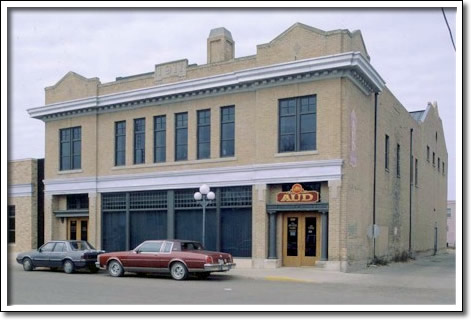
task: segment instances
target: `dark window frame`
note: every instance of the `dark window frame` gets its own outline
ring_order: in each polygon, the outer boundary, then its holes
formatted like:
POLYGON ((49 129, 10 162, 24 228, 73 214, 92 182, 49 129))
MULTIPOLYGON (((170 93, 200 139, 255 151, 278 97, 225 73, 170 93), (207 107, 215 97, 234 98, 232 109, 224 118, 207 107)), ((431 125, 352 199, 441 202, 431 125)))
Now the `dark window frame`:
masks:
POLYGON ((81 130, 81 126, 75 126, 77 127, 64 128, 59 130, 59 165, 60 171, 77 170, 81 169, 81 143, 82 137, 81 130), (69 151, 67 155, 63 155, 63 149, 65 144, 69 143, 69 151), (77 141, 79 144, 79 149, 78 153, 74 153, 74 145, 77 141), (69 158, 68 166, 65 165, 64 158, 69 158), (63 139, 63 134, 68 133, 68 139, 63 139), (79 138, 75 138, 75 130, 78 130, 78 134, 79 138), (76 161, 76 157, 78 157, 78 161, 76 161))
POLYGON ((389 171, 389 151, 390 139, 388 135, 386 133, 385 138, 385 170, 388 171, 389 171))
POLYGON ((211 156, 211 109, 197 110, 197 160, 204 159, 209 159, 211 156), (208 141, 201 141, 202 129, 209 128, 208 141), (208 154, 202 154, 202 146, 208 144, 208 154), (206 120, 208 122, 202 122, 206 120))
POLYGON ((310 95, 279 99, 278 102, 278 152, 281 153, 294 152, 313 151, 317 151, 317 96, 316 94, 310 95), (294 133, 282 133, 282 119, 290 118, 294 117, 295 123, 294 133), (308 131, 302 131, 302 116, 314 115, 314 122, 312 128, 315 129, 308 131), (314 134, 314 139, 312 142, 313 148, 308 148, 304 149, 302 146, 302 134, 314 134), (282 143, 283 137, 292 136, 294 137, 294 146, 293 150, 285 150, 282 143), (294 112, 295 113, 283 114, 282 105, 284 102, 288 103, 288 111, 289 109, 289 105, 291 101, 295 101, 294 112), (302 111, 302 102, 304 99, 308 99, 308 107, 307 111, 302 111), (313 110, 309 110, 309 99, 313 99, 313 110))
POLYGON ((7 218, 8 219, 7 224, 8 230, 7 235, 8 239, 7 243, 12 244, 16 243, 16 209, 15 205, 8 205, 7 218))
POLYGON ((126 122, 124 119, 123 121, 119 121, 115 122, 115 158, 114 165, 117 166, 122 166, 126 165, 126 122), (122 140, 122 145, 121 143, 122 140))
POLYGON ((133 129, 134 135, 133 160, 133 164, 144 164, 146 159, 145 154, 145 144, 146 137, 145 139, 146 118, 136 118, 138 119, 134 119, 134 125, 133 129), (138 148, 137 144, 137 140, 140 139, 141 135, 142 137, 142 147, 138 148), (137 162, 137 152, 141 152, 141 160, 137 162), (139 127, 142 120, 142 128, 140 131, 138 125, 139 127))
POLYGON ((233 157, 235 154, 235 115, 235 105, 231 105, 229 106, 225 106, 220 108, 220 157, 233 157), (224 131, 225 133, 224 126, 233 124, 233 130, 232 134, 233 138, 229 138, 224 136, 224 131), (228 152, 225 154, 223 154, 223 150, 228 150, 224 147, 229 141, 229 146, 232 140, 232 152, 228 152), (228 117, 224 119, 226 115, 228 117), (227 115, 226 111, 229 112, 227 115))
POLYGON ((89 199, 88 194, 71 194, 66 196, 66 204, 67 210, 78 210, 89 209, 89 199))
POLYGON ((427 144, 426 154, 426 158, 427 162, 430 162, 430 148, 427 144))
POLYGON ((176 113, 175 116, 175 148, 174 155, 175 161, 184 161, 188 160, 188 112, 182 112, 180 113, 176 113), (179 130, 185 130, 186 132, 186 139, 185 143, 179 143, 178 138, 178 134, 179 130), (179 155, 179 147, 185 147, 185 156, 179 155), (179 117, 183 117, 180 120, 179 117))
POLYGON ((415 186, 418 187, 418 160, 419 159, 415 158, 415 186))
POLYGON ((397 177, 400 177, 400 168, 401 170, 400 165, 400 144, 397 144, 396 157, 396 171, 397 177))
POLYGON ((162 163, 166 162, 166 130, 167 126, 166 115, 159 115, 154 117, 154 122, 153 120, 154 126, 154 163, 162 163), (164 144, 162 145, 159 144, 160 139, 159 138, 160 135, 163 135, 164 144), (159 154, 164 156, 158 157, 159 154))
POLYGON ((435 160, 435 152, 433 152, 432 157, 432 164, 434 168, 436 163, 435 160))
POLYGON ((437 162, 438 166, 437 164, 438 171, 440 174, 441 164, 440 157, 438 157, 437 162))

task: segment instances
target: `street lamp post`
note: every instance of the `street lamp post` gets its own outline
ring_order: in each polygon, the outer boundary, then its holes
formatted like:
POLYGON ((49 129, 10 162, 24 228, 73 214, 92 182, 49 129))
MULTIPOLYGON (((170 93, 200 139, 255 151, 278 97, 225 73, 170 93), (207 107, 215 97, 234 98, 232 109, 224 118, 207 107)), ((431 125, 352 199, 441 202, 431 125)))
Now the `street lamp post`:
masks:
POLYGON ((194 193, 194 199, 202 206, 203 210, 202 232, 202 242, 204 248, 205 246, 205 222, 206 208, 211 202, 211 201, 215 199, 215 195, 214 192, 210 191, 209 185, 203 184, 204 185, 200 186, 199 191, 194 193))

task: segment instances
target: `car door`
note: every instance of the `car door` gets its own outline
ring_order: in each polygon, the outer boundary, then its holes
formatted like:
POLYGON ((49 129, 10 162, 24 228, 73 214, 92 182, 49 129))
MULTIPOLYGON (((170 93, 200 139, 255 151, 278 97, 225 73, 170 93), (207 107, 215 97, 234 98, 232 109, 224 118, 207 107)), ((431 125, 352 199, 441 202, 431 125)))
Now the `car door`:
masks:
POLYGON ((37 253, 32 257, 33 263, 36 266, 41 267, 45 267, 49 266, 49 259, 50 255, 53 250, 56 243, 54 242, 48 242, 38 249, 37 253))
POLYGON ((62 265, 62 261, 65 256, 67 249, 66 243, 64 242, 57 242, 53 250, 49 255, 49 259, 48 264, 49 267, 61 267, 62 265))
POLYGON ((127 257, 126 262, 123 262, 124 266, 130 271, 156 271, 156 269, 160 268, 160 252, 163 242, 164 241, 146 241, 138 247, 131 253, 127 257))

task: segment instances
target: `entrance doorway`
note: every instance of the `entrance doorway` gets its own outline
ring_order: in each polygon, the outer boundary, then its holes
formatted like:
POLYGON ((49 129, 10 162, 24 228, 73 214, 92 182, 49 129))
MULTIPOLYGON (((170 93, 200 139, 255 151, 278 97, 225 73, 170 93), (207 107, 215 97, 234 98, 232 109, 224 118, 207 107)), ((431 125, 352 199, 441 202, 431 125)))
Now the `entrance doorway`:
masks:
POLYGON ((285 213, 283 216, 283 266, 314 266, 315 262, 319 259, 321 254, 320 239, 320 223, 321 215, 317 213, 297 213, 285 213))
POLYGON ((68 240, 83 240, 87 241, 88 239, 88 218, 69 218, 68 221, 68 240))

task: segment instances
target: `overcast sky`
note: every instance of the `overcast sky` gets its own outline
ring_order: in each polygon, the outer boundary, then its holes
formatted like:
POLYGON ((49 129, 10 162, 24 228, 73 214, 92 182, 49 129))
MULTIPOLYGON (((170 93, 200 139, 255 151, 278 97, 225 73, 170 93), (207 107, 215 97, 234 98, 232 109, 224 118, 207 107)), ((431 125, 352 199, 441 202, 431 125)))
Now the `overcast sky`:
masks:
MULTIPOLYGON (((456 55, 440 8, 428 9, 368 9, 348 10, 344 9, 260 10, 189 10, 183 11, 155 9, 135 10, 13 10, 9 17, 9 154, 8 159, 44 158, 44 122, 29 117, 25 109, 44 105, 44 88, 54 84, 70 70, 87 77, 99 77, 102 83, 112 81, 117 77, 153 71, 155 64, 185 58, 191 63, 206 64, 206 42, 210 29, 223 26, 230 30, 235 41, 235 51, 236 57, 256 54, 256 45, 269 42, 297 21, 326 31, 337 29, 361 30, 373 66, 380 74, 393 93, 409 111, 425 109, 428 101, 437 101, 440 115, 443 121, 448 152, 449 181, 448 198, 455 199, 456 135, 455 123, 456 113, 456 55)), ((456 9, 445 9, 455 42, 456 9)))

